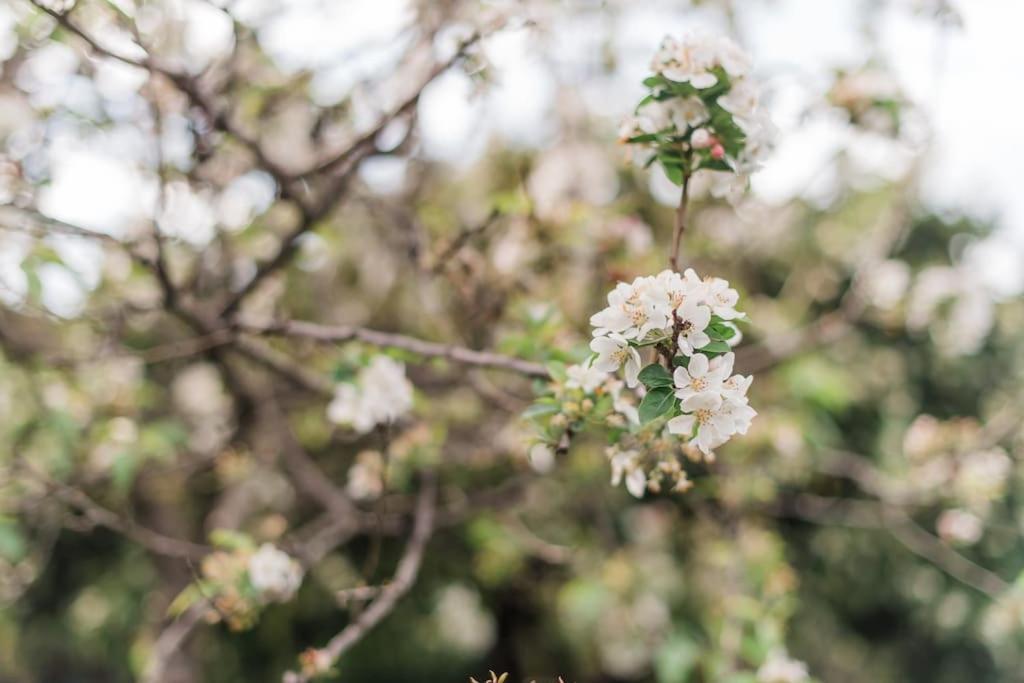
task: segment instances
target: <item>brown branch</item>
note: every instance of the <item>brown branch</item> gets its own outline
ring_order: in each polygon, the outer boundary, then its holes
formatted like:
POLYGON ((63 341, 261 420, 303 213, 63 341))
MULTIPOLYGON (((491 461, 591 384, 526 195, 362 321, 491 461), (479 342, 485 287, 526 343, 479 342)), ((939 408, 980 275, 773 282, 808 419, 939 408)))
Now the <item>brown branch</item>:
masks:
POLYGON ((210 548, 204 545, 164 535, 145 527, 98 504, 82 491, 50 479, 35 471, 31 470, 59 500, 77 509, 91 522, 119 533, 154 553, 162 555, 190 560, 198 560, 208 554, 210 548))
POLYGON ((258 266, 252 277, 238 290, 230 298, 223 308, 221 315, 228 316, 237 310, 246 298, 265 278, 285 266, 295 254, 300 237, 311 230, 333 210, 343 196, 360 162, 376 150, 375 141, 382 131, 395 120, 409 112, 418 103, 424 89, 438 77, 462 59, 470 47, 482 38, 482 33, 476 32, 461 44, 451 58, 437 64, 411 94, 393 110, 382 116, 373 127, 331 158, 299 176, 324 175, 340 170, 321 192, 321 199, 315 206, 309 207, 300 202, 301 218, 294 228, 282 238, 275 254, 258 266))
POLYGON ((178 652, 194 629, 202 622, 209 605, 205 599, 192 606, 180 616, 168 624, 161 632, 155 641, 142 679, 142 683, 162 683, 167 666, 171 658, 178 652))
POLYGON ((313 652, 315 666, 302 672, 287 672, 283 678, 284 683, 304 683, 310 680, 312 675, 323 672, 333 667, 340 657, 392 612, 400 599, 411 589, 417 578, 427 544, 432 534, 437 492, 437 482, 433 473, 426 473, 424 479, 417 504, 413 529, 403 554, 398 564, 392 581, 381 589, 376 599, 352 622, 336 635, 321 649, 313 652))
POLYGON ((816 524, 831 524, 864 529, 879 529, 887 531, 906 548, 958 581, 979 591, 992 599, 996 599, 1011 585, 994 573, 968 559, 919 526, 904 511, 885 503, 867 500, 831 498, 809 494, 799 494, 766 510, 770 513, 783 517, 793 517, 816 524))
POLYGON ((400 349, 425 357, 443 358, 462 364, 493 368, 515 372, 532 377, 546 378, 550 375, 542 364, 493 352, 475 350, 464 347, 433 342, 399 334, 384 332, 348 325, 330 326, 304 321, 289 321, 267 324, 260 324, 250 321, 239 321, 238 326, 241 330, 253 334, 304 338, 326 343, 357 341, 380 347, 400 349))

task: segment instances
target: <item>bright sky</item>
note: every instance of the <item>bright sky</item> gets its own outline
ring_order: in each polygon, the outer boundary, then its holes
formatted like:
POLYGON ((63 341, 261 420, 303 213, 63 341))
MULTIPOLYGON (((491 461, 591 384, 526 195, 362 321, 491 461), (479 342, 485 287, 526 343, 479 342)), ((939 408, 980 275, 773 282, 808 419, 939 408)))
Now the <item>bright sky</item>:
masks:
MULTIPOLYGON (((776 94, 772 105, 783 135, 777 153, 755 179, 754 190, 769 200, 828 192, 825 166, 837 149, 851 142, 850 133, 827 116, 801 120, 800 113, 827 89, 833 68, 853 68, 879 58, 894 71, 903 87, 928 114, 934 138, 924 177, 923 195, 936 207, 964 210, 997 221, 998 234, 969 250, 966 258, 998 295, 1024 292, 1024 195, 1004 161, 1024 155, 1024 128, 1019 121, 1024 43, 1017 34, 1024 23, 1024 2, 1003 0, 954 0, 964 20, 963 29, 942 30, 935 21, 913 13, 914 0, 895 1, 871 30, 881 37, 881 55, 868 55, 858 8, 869 0, 755 0, 741 4, 739 37, 776 94)), ((709 9, 679 11, 677 2, 624 3, 614 14, 589 13, 567 21, 555 15, 540 17, 548 61, 526 31, 510 31, 490 40, 485 47, 499 84, 484 96, 476 96, 469 78, 454 72, 443 77, 426 92, 419 106, 426 154, 466 164, 483 151, 489 137, 498 134, 514 145, 545 147, 555 139, 549 115, 556 91, 553 73, 577 86, 577 96, 594 114, 607 116, 609 131, 635 101, 651 54, 663 35, 698 28, 724 30, 723 17, 709 9), (612 79, 597 78, 602 36, 611 31, 621 66, 612 79)), ((236 0, 236 11, 243 19, 278 12, 258 34, 266 50, 286 69, 312 68, 314 98, 325 103, 339 99, 363 77, 392 62, 405 46, 399 35, 409 16, 405 0, 350 1, 346 0, 236 0)), ((71 125, 46 145, 54 180, 41 197, 43 210, 55 217, 121 235, 153 209, 155 185, 135 170, 152 154, 142 137, 121 131, 84 140, 71 125)), ((160 223, 163 230, 199 244, 208 239, 215 224, 237 226, 267 202, 267 178, 249 174, 235 191, 217 199, 195 195, 183 186, 175 189, 160 223)), ((98 105, 96 97, 74 72, 75 56, 60 45, 24 68, 34 69, 34 100, 42 106, 59 102, 85 113, 98 105)), ((195 68, 225 50, 231 37, 224 17, 202 0, 175 0, 188 16, 186 42, 195 68)), ((876 141, 856 138, 854 159, 874 173, 897 176, 912 156, 876 141)), ((48 308, 62 315, 74 314, 81 298, 63 275, 45 274, 48 308)), ((99 84, 104 93, 134 93, 142 82, 132 69, 109 65, 100 69, 99 84)), ((393 188, 402 164, 375 164, 363 176, 372 187, 393 188)), ((165 158, 188 153, 182 121, 165 124, 165 158)), ((0 276, 7 290, 20 290, 14 251, 0 259, 0 276)), ((91 278, 88 251, 65 243, 59 247, 91 278)), ((0 60, 6 56, 10 10, 0 7, 0 60)), ((127 124, 143 115, 129 100, 121 115, 127 124)), ((40 145, 40 140, 20 140, 15 144, 40 145)))

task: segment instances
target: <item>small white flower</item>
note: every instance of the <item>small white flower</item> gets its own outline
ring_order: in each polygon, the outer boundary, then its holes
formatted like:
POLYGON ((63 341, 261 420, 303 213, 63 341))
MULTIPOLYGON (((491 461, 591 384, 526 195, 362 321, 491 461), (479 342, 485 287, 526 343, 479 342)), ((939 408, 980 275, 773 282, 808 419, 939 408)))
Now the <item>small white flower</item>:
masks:
POLYGON ((247 568, 250 582, 265 600, 283 602, 290 600, 301 585, 303 573, 300 564, 288 555, 271 544, 265 543, 249 559, 247 568))
POLYGON ((371 430, 376 424, 375 416, 368 411, 363 409, 362 397, 356 385, 347 382, 338 384, 335 389, 334 397, 327 407, 327 418, 333 423, 351 426, 356 432, 365 433, 371 430))
POLYGON ((713 197, 720 199, 724 199, 729 203, 734 205, 739 203, 743 198, 749 184, 749 179, 747 175, 724 171, 702 171, 710 174, 711 183, 710 192, 713 197))
POLYGON ((743 79, 732 83, 729 92, 718 98, 717 102, 724 109, 733 115, 738 125, 743 126, 744 122, 752 120, 758 111, 759 103, 759 93, 757 87, 749 80, 743 79))
POLYGON ((745 376, 736 374, 729 377, 723 382, 721 391, 724 398, 738 401, 746 398, 746 394, 753 380, 753 376, 745 376))
POLYGON ((599 355, 593 362, 593 368, 607 373, 614 372, 624 365, 626 382, 629 387, 635 387, 638 383, 638 375, 640 371, 642 362, 638 350, 630 345, 628 340, 616 333, 611 333, 606 336, 595 337, 591 342, 590 348, 599 355))
POLYGON ((718 81, 717 77, 709 71, 715 66, 715 56, 709 41, 705 36, 689 36, 680 42, 670 37, 665 38, 652 64, 652 69, 672 81, 691 84, 694 88, 703 89, 715 85, 718 81))
POLYGON ((735 431, 733 417, 725 410, 726 404, 719 395, 708 393, 693 394, 680 404, 684 414, 671 419, 667 424, 669 432, 673 434, 688 436, 693 433, 695 426, 697 431, 692 443, 706 454, 727 441, 729 436, 735 431))
POLYGON ((676 317, 679 326, 678 345, 681 353, 690 357, 697 350, 707 345, 711 340, 705 331, 710 322, 711 311, 708 307, 691 300, 688 300, 676 309, 676 317))
POLYGON ((567 380, 565 386, 569 388, 581 389, 586 393, 592 393, 603 384, 607 377, 608 372, 592 366, 591 359, 588 359, 581 363, 569 366, 566 370, 567 380))
POLYGON ((609 395, 611 395, 613 400, 613 410, 626 418, 627 422, 632 425, 640 425, 638 409, 635 401, 630 400, 629 397, 635 397, 634 392, 623 392, 624 383, 616 379, 610 379, 605 384, 605 388, 609 395))
POLYGON ((943 511, 937 520, 936 527, 940 537, 949 542, 966 545, 974 544, 982 537, 984 526, 982 519, 976 515, 965 510, 952 509, 943 511))
POLYGON ((379 498, 384 490, 385 463, 382 454, 377 451, 368 450, 359 453, 354 463, 349 469, 345 489, 349 496, 356 500, 373 500, 379 498))
POLYGON ((791 658, 782 650, 774 650, 768 657, 757 672, 757 683, 802 683, 809 680, 809 676, 806 664, 791 658))
POLYGON ((705 303, 710 306, 713 313, 724 320, 732 320, 744 315, 734 309, 740 298, 736 290, 730 287, 728 281, 717 277, 708 279, 707 284, 705 303))
POLYGON ((745 398, 739 398, 728 397, 724 399, 720 413, 732 423, 731 431, 725 438, 731 437, 734 434, 746 435, 753 419, 757 414, 755 410, 751 408, 745 398))
POLYGON ((690 142, 694 149, 705 149, 711 147, 714 143, 715 137, 705 128, 700 128, 694 131, 690 139, 690 142))
POLYGON ((528 457, 531 467, 537 472, 542 474, 549 472, 554 468, 555 462, 554 452, 551 447, 544 443, 536 443, 529 451, 528 457))
POLYGON ((636 451, 618 451, 610 448, 610 459, 612 470, 611 484, 616 487, 625 480, 627 491, 635 497, 642 498, 645 492, 647 480, 646 475, 639 464, 640 454, 636 451))
POLYGON ((681 132, 699 125, 709 120, 709 113, 704 103, 699 97, 692 96, 685 98, 676 98, 668 100, 670 117, 677 130, 681 132))
POLYGON ((413 403, 413 391, 411 383, 406 378, 403 365, 385 355, 378 355, 371 360, 370 364, 358 372, 353 382, 342 382, 336 388, 334 397, 327 408, 327 417, 331 422, 349 426, 358 433, 368 433, 375 425, 392 422, 410 410, 413 403))
POLYGON ((679 399, 684 401, 694 395, 704 393, 719 394, 730 369, 721 363, 713 367, 707 356, 696 352, 691 356, 688 367, 676 367, 674 374, 675 394, 679 399))
POLYGON ((702 302, 706 294, 706 287, 704 283, 692 268, 688 268, 682 276, 672 270, 664 270, 655 277, 658 284, 658 291, 662 305, 666 305, 671 309, 675 309, 690 300, 702 302))

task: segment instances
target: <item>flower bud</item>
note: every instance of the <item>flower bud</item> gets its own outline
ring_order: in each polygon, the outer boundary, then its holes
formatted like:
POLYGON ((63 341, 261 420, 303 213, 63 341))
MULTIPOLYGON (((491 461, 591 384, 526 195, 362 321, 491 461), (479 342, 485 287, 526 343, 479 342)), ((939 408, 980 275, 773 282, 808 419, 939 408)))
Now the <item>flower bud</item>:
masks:
POLYGON ((705 149, 710 147, 716 143, 716 138, 705 128, 699 128, 694 131, 691 137, 691 143, 694 149, 705 149))

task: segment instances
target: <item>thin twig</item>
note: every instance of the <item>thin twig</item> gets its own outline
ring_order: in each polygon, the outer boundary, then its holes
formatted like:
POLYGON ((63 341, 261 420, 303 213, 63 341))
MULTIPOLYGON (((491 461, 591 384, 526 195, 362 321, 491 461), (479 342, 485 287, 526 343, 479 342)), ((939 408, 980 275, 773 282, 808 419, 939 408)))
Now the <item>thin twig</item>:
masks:
POLYGON ((171 658, 179 652, 185 641, 195 628, 200 624, 209 606, 205 599, 192 606, 163 629, 155 641, 142 679, 143 683, 162 683, 167 666, 171 658))
MULTIPOLYGON (((341 656, 391 613, 400 599, 411 589, 417 577, 428 541, 432 535, 437 493, 437 482, 433 473, 426 473, 424 479, 417 504, 413 529, 404 552, 398 564, 392 581, 381 589, 377 598, 351 623, 329 641, 322 649, 315 651, 316 673, 332 668, 341 656)), ((310 680, 309 672, 287 672, 283 678, 284 683, 304 683, 310 680)))
POLYGON ((204 545, 164 535, 145 527, 98 504, 82 491, 51 479, 34 470, 31 470, 59 500, 77 509, 91 522, 119 533, 154 553, 161 555, 197 561, 209 553, 210 548, 204 545))
POLYGON ((679 265, 678 260, 682 236, 685 230, 686 214, 688 200, 689 174, 684 174, 682 184, 679 203, 675 211, 674 218, 674 232, 671 255, 669 261, 671 268, 675 271, 679 272, 679 265))
POLYGON ((302 216, 294 228, 282 238, 275 254, 258 266, 252 277, 234 293, 222 309, 221 316, 228 316, 238 309, 249 294, 267 277, 287 264, 295 254, 300 237, 310 231, 333 210, 344 194, 361 161, 376 150, 375 140, 391 122, 406 114, 418 103, 424 89, 438 77, 462 59, 468 49, 484 36, 480 32, 476 32, 464 41, 450 58, 437 64, 411 94, 395 108, 380 118, 372 128, 352 142, 341 152, 300 176, 313 175, 329 175, 337 169, 341 170, 321 193, 321 200, 313 207, 301 206, 302 216))

